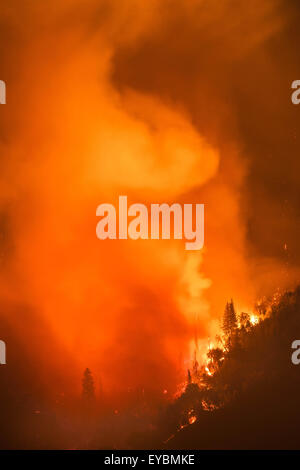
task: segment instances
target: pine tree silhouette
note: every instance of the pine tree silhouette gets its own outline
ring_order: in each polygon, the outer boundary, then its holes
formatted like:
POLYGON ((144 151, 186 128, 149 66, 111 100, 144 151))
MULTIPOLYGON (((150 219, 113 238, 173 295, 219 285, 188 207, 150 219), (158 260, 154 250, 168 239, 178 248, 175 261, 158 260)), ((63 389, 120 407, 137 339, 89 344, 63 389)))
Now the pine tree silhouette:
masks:
POLYGON ((223 317, 223 321, 222 328, 224 333, 228 339, 229 339, 236 330, 237 326, 237 317, 232 298, 231 301, 227 302, 224 313, 223 317))
POLYGON ((84 372, 83 378, 82 381, 82 395, 83 399, 87 402, 89 402, 93 401, 95 397, 95 393, 94 382, 91 372, 87 367, 84 372))

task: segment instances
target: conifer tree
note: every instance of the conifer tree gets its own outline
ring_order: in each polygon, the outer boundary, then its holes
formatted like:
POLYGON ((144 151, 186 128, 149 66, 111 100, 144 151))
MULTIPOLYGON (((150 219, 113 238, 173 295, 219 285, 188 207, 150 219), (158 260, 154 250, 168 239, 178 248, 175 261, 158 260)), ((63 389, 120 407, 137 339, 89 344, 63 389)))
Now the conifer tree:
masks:
POLYGON ((89 402, 93 401, 95 397, 95 393, 94 382, 91 372, 87 367, 84 372, 83 378, 82 381, 82 395, 83 399, 87 402, 89 402))
POLYGON ((222 328, 224 333, 227 338, 230 338, 235 331, 236 331, 237 325, 237 317, 232 298, 231 301, 227 302, 224 313, 223 318, 222 328))

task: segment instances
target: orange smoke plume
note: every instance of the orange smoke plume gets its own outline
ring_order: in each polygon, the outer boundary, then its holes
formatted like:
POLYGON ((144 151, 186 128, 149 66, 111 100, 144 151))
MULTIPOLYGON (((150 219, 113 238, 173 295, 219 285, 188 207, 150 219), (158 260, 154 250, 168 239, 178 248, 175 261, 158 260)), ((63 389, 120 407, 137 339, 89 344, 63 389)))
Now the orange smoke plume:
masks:
POLYGON ((277 5, 255 1, 255 6, 239 6, 226 23, 222 19, 232 8, 232 1, 216 1, 168 2, 149 1, 147 7, 138 1, 70 1, 25 5, 16 0, 1 8, 10 30, 18 32, 18 37, 12 37, 14 60, 4 51, 8 101, 0 121, 8 137, 1 142, 1 205, 7 242, 2 270, 2 299, 6 305, 16 305, 13 315, 3 314, 34 353, 45 366, 54 369, 63 367, 72 384, 89 367, 106 389, 122 390, 139 386, 171 390, 184 376, 191 339, 207 337, 217 331, 219 316, 229 295, 243 304, 254 300, 256 290, 247 258, 246 218, 242 210, 241 196, 247 172, 247 162, 243 159, 234 106, 230 106, 231 81, 228 50, 239 60, 264 44, 281 26, 277 5), (120 240, 98 241, 95 234, 97 206, 103 202, 116 203, 120 194, 126 194, 130 202, 153 203, 202 203, 206 204, 205 247, 201 253, 187 253, 181 241, 120 240), (242 41, 235 41, 236 18, 247 18, 250 34, 244 34, 242 41), (212 49, 225 71, 215 70, 208 48, 212 49), (26 325, 20 312, 25 305, 30 313, 26 325), (49 351, 48 336, 55 339, 49 351))

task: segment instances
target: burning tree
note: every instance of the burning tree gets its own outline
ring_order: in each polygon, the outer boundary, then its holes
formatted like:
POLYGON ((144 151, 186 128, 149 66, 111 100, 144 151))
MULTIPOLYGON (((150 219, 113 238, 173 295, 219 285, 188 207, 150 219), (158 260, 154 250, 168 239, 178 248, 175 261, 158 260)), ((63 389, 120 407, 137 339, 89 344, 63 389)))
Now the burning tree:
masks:
POLYGON ((211 348, 207 353, 207 357, 210 361, 211 365, 211 369, 212 369, 214 373, 220 366, 221 362, 224 358, 224 351, 220 348, 211 348))

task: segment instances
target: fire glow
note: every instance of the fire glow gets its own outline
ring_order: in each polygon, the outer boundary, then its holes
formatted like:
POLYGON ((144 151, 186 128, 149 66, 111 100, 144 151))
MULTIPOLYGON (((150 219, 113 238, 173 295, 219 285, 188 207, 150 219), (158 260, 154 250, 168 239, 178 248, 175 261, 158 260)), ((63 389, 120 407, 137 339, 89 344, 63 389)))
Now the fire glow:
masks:
MULTIPOLYGON (((225 2, 200 2, 207 14, 200 18, 196 2, 182 2, 171 10, 151 1, 147 10, 141 2, 128 0, 122 9, 106 1, 107 16, 101 17, 99 5, 78 8, 77 2, 58 2, 54 10, 48 0, 41 5, 18 6, 5 16, 9 28, 27 40, 14 42, 3 59, 2 68, 17 78, 9 83, 9 108, 3 105, 3 128, 1 175, 1 219, 3 223, 3 258, 1 262, 1 304, 28 305, 26 326, 18 310, 11 312, 3 307, 3 316, 17 336, 24 337, 24 350, 41 361, 41 378, 49 388, 56 388, 55 380, 49 380, 50 373, 63 375, 70 390, 79 392, 81 372, 89 366, 106 392, 128 397, 127 388, 157 388, 162 399, 172 397, 178 385, 185 379, 191 344, 200 343, 218 332, 218 319, 228 295, 249 306, 256 296, 261 281, 250 271, 247 238, 247 210, 240 211, 241 192, 248 189, 243 151, 244 144, 236 133, 236 106, 228 99, 234 79, 243 83, 244 76, 231 76, 231 30, 242 17, 249 20, 249 31, 234 48, 239 59, 270 34, 269 24, 259 23, 262 30, 258 36, 254 26, 262 2, 254 9, 242 3, 237 10, 228 9, 229 26, 219 19, 225 2), (159 226, 150 227, 152 216, 151 203, 168 201, 170 212, 161 224, 161 239, 172 231, 171 202, 175 201, 184 213, 185 204, 202 201, 205 205, 205 247, 200 251, 203 241, 201 213, 196 228, 183 222, 177 233, 193 250, 184 250, 175 233, 165 242, 156 239, 159 226), (230 64, 221 80, 216 73, 215 63, 230 64), (102 201, 111 203, 110 216, 100 207, 96 220, 95 210, 102 201), (143 202, 142 207, 126 204, 118 197, 125 194, 133 202, 143 202), (201 57, 201 48, 188 47, 198 43, 213 53, 201 57), (209 31, 218 31, 219 45, 212 41, 209 31), (140 223, 145 229, 148 221, 148 240, 144 241, 140 223), (50 353, 48 345, 59 352, 60 361, 50 353), (96 224, 98 233, 108 238, 101 242, 95 235, 96 224), (161 52, 165 50, 171 62, 162 60, 161 52), (42 342, 35 333, 40 329, 45 336, 42 342), (20 232, 18 220, 23 220, 20 232)), ((2 103, 5 90, 2 82, 2 103)), ((281 273, 281 265, 274 270, 281 273)))

